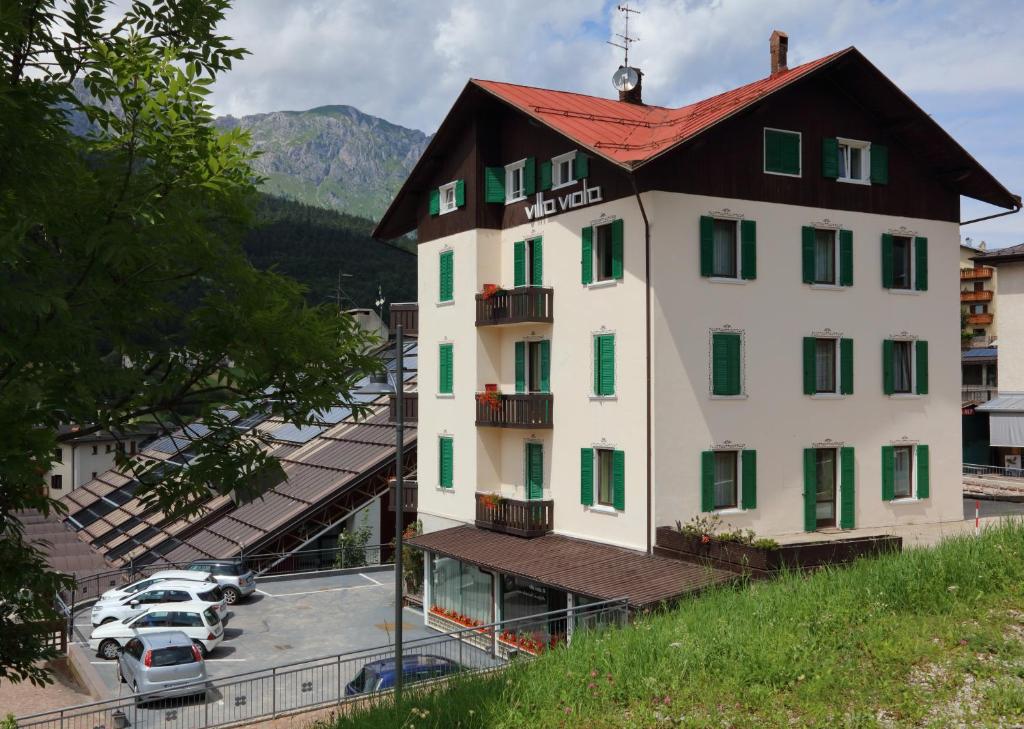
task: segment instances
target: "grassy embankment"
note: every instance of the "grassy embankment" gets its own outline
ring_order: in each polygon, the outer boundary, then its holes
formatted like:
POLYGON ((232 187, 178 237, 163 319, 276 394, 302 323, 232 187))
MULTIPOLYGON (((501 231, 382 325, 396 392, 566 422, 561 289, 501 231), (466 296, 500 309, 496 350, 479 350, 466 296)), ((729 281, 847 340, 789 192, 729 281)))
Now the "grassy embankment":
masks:
POLYGON ((671 610, 639 619, 631 628, 580 637, 569 647, 492 676, 463 679, 437 691, 414 693, 400 705, 389 704, 341 718, 329 725, 338 729, 568 727, 887 727, 1024 726, 1024 525, 1010 524, 987 530, 980 539, 960 537, 930 549, 859 562, 849 567, 715 591, 671 610))

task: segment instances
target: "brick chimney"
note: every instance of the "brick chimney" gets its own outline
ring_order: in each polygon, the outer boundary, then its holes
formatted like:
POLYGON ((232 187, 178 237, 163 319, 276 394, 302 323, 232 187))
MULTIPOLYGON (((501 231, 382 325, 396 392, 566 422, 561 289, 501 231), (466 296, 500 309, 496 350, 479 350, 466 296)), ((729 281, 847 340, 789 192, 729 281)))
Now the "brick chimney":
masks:
POLYGON ((775 75, 781 72, 788 70, 787 60, 788 46, 788 35, 784 32, 775 29, 771 35, 770 42, 771 75, 775 75))
POLYGON ((633 89, 626 91, 619 91, 619 101, 641 105, 643 104, 642 99, 642 82, 643 74, 640 69, 636 69, 638 76, 638 80, 636 85, 633 89))

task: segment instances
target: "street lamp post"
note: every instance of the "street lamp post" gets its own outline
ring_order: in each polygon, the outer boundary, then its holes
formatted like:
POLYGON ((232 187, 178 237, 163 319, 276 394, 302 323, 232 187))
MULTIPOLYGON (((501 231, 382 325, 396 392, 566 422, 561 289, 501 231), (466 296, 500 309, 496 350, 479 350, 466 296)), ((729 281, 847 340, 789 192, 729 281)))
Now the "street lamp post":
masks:
POLYGON ((404 504, 403 484, 404 454, 404 357, 403 326, 398 324, 395 333, 396 359, 396 383, 395 387, 396 399, 396 452, 395 505, 395 595, 395 697, 397 703, 401 700, 404 674, 402 651, 403 578, 402 555, 404 504))

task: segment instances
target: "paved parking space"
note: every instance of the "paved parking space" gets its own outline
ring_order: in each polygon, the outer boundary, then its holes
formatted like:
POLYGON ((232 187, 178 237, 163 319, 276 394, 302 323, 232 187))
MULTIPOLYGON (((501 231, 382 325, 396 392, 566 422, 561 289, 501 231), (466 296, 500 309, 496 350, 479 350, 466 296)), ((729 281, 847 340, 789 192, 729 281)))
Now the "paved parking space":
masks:
MULTIPOLYGON (((391 570, 284 580, 262 579, 257 582, 257 592, 248 599, 231 607, 225 628, 225 640, 209 655, 207 668, 211 679, 339 653, 388 645, 393 641, 394 607, 394 576, 391 570)), ((421 612, 406 609, 403 623, 404 639, 409 640, 438 634, 424 626, 421 612)), ((111 697, 118 696, 115 663, 93 656, 92 662, 109 688, 111 697)), ((88 636, 91 629, 88 609, 79 614, 76 624, 83 635, 88 636)))

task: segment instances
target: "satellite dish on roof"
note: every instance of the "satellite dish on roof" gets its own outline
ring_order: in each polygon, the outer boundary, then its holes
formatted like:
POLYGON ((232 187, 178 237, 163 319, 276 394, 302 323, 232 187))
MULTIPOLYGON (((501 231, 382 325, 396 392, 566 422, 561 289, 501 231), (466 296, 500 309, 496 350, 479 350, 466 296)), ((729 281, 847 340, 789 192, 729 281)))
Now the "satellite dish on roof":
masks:
POLYGON ((613 85, 619 92, 627 92, 633 90, 637 85, 639 81, 639 74, 636 68, 625 66, 620 66, 614 74, 612 79, 613 85))

